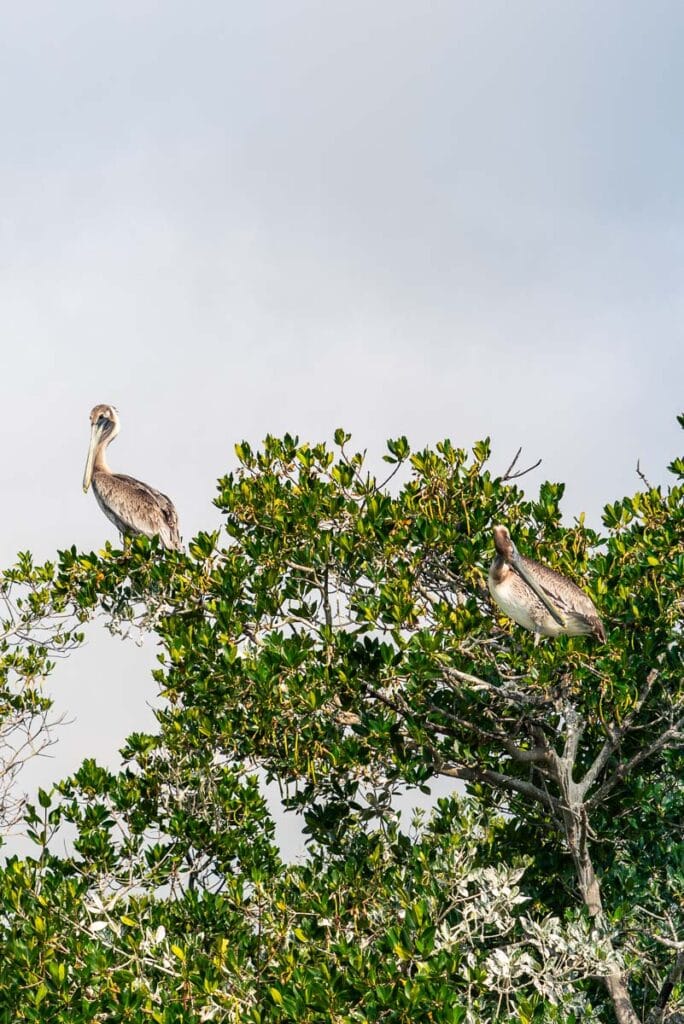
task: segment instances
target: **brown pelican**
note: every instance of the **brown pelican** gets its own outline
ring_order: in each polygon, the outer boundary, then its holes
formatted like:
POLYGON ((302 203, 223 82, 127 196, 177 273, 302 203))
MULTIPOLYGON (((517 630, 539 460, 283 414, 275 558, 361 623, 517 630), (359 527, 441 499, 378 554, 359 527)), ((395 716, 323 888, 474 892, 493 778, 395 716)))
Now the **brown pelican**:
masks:
POLYGON ((499 525, 493 529, 496 555, 490 567, 488 583, 490 592, 494 600, 507 615, 519 624, 538 635, 553 636, 564 635, 571 636, 591 634, 601 641, 606 639, 604 627, 593 602, 576 584, 555 571, 533 560, 520 555, 505 526, 499 525))
POLYGON ((86 493, 91 483, 98 503, 105 514, 115 525, 123 536, 142 534, 148 537, 158 535, 162 545, 168 549, 181 549, 181 544, 176 510, 168 497, 144 483, 126 475, 112 473, 106 461, 106 448, 119 432, 120 424, 116 409, 109 405, 95 405, 90 415, 91 436, 83 482, 83 489, 86 493))

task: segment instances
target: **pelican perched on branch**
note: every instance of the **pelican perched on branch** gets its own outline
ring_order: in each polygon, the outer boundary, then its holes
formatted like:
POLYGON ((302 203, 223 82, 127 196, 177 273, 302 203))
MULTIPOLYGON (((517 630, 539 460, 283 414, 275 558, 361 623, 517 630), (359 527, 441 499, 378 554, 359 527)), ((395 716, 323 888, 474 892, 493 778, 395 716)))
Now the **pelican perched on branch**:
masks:
POLYGON ((490 592, 497 605, 513 620, 538 635, 553 636, 565 635, 570 636, 589 634, 603 642, 606 638, 604 627, 592 600, 572 581, 544 565, 520 555, 505 526, 500 525, 493 527, 496 555, 490 567, 488 583, 490 592))
POLYGON ((112 473, 106 461, 106 448, 119 432, 121 424, 115 407, 100 404, 94 407, 90 415, 91 436, 83 482, 83 489, 86 493, 91 483, 98 503, 105 514, 115 525, 123 536, 142 534, 148 537, 159 536, 162 545, 168 549, 180 549, 181 544, 176 510, 168 497, 146 484, 127 475, 112 473))

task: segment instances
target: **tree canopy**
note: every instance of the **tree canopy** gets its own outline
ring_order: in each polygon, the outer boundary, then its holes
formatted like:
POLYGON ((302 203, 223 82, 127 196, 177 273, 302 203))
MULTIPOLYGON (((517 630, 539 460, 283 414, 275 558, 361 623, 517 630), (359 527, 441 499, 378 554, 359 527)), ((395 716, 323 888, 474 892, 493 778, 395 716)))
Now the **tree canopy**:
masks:
POLYGON ((2 574, 3 622, 0 735, 6 827, 17 813, 14 791, 24 737, 47 737, 50 668, 58 655, 76 656, 88 621, 102 616, 112 631, 154 636, 159 645, 157 731, 125 738, 119 772, 88 761, 23 811, 36 855, 6 858, 0 879, 0 1021, 42 1021, 436 1022, 608 1022, 658 1024, 684 1011, 682 715, 683 711, 684 459, 673 460, 671 487, 650 487, 605 506, 602 531, 561 520, 562 484, 545 482, 531 499, 520 488, 517 464, 494 474, 488 440, 465 452, 448 441, 414 452, 404 437, 387 442, 387 477, 380 480, 341 429, 330 446, 268 436, 259 451, 237 444, 238 468, 218 481, 222 530, 198 535, 179 553, 141 537, 97 553, 61 552, 53 563, 36 567, 27 553, 2 574), (493 607, 486 583, 496 523, 505 523, 520 550, 565 574, 591 595, 603 618, 608 642, 564 637, 539 642, 493 607), (261 781, 279 782, 284 806, 305 825, 308 854, 295 864, 283 864, 261 781), (427 789, 439 776, 454 779, 454 794, 408 824, 396 817, 396 797, 408 787, 427 789), (73 839, 68 853, 59 838, 66 827, 73 839))

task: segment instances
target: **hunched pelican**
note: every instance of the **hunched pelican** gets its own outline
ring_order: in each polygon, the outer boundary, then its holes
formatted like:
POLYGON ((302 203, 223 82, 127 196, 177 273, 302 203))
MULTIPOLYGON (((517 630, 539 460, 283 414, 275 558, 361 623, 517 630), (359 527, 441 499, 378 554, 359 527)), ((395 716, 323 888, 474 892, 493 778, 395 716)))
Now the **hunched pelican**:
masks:
POLYGON ((158 536, 164 548, 177 550, 181 548, 177 512, 168 497, 144 483, 126 475, 113 473, 106 462, 106 448, 119 433, 120 423, 117 411, 112 405, 100 404, 93 408, 90 415, 91 435, 82 488, 86 493, 91 483, 96 499, 103 512, 114 524, 123 536, 142 534, 148 537, 158 536))
POLYGON ((520 555, 505 526, 499 525, 493 529, 496 555, 490 567, 488 582, 490 592, 497 605, 515 622, 536 634, 555 637, 561 635, 573 636, 590 634, 605 643, 606 637, 604 627, 592 600, 572 581, 544 565, 520 555))

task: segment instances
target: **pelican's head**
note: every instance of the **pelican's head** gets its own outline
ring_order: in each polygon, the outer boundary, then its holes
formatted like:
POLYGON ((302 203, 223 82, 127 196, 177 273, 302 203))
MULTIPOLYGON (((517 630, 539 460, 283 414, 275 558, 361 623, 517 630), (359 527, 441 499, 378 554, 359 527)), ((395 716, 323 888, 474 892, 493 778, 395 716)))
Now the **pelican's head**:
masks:
POLYGON ((94 407, 90 414, 91 434, 86 465, 83 480, 83 489, 86 493, 91 483, 96 454, 101 447, 108 444, 118 433, 120 428, 119 418, 116 410, 112 405, 100 404, 94 407))
POLYGON ((515 571, 537 597, 558 624, 564 629, 566 624, 564 619, 554 605, 549 599, 531 571, 529 560, 522 559, 506 527, 502 525, 497 525, 493 529, 495 547, 498 555, 515 571))
POLYGON ((503 558, 505 562, 509 563, 513 562, 519 557, 517 549, 510 536, 508 529, 502 525, 497 525, 493 527, 494 542, 497 554, 503 558))

